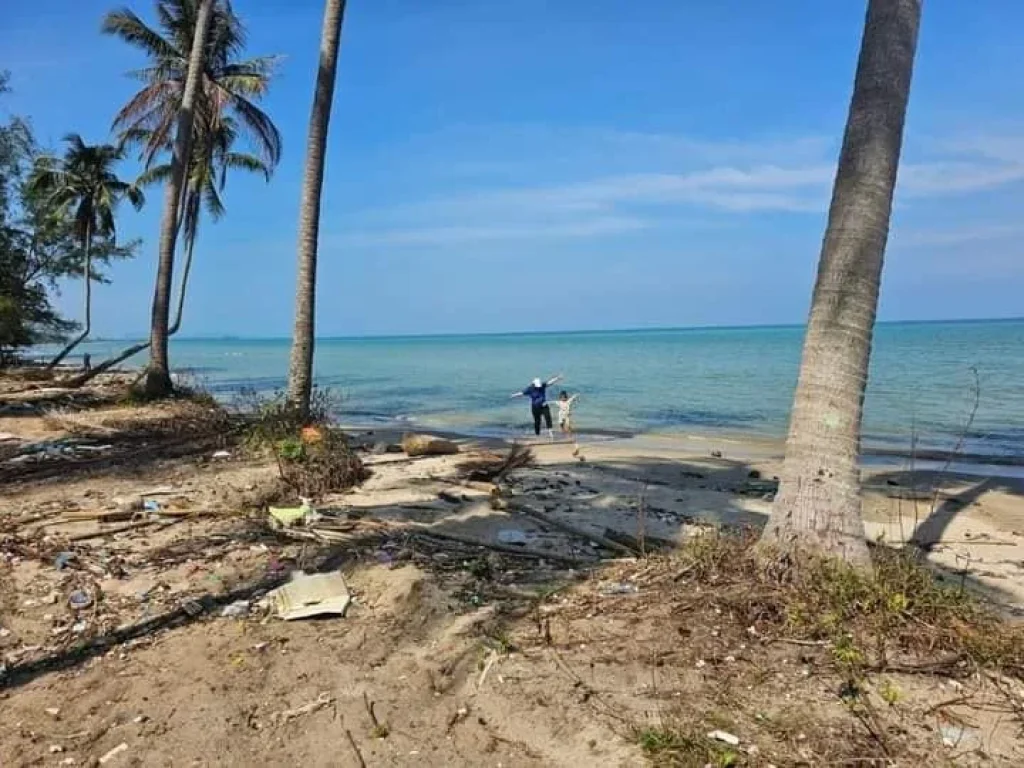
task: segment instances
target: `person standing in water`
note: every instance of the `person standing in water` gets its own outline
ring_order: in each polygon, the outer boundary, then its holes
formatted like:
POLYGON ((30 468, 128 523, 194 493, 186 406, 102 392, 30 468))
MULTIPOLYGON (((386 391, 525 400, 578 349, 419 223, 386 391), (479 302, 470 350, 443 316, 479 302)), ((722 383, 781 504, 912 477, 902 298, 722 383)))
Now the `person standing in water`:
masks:
POLYGON ((510 397, 515 398, 524 396, 530 398, 535 435, 540 436, 542 418, 547 428, 549 437, 553 440, 552 421, 551 411, 547 403, 547 387, 556 383, 563 378, 560 374, 546 381, 536 377, 527 388, 520 392, 515 393, 510 397))
POLYGON ((570 438, 573 442, 574 446, 574 456, 579 454, 579 446, 576 437, 573 416, 573 408, 579 396, 577 393, 570 396, 564 389, 560 394, 557 403, 559 408, 558 419, 558 425, 563 434, 570 438))

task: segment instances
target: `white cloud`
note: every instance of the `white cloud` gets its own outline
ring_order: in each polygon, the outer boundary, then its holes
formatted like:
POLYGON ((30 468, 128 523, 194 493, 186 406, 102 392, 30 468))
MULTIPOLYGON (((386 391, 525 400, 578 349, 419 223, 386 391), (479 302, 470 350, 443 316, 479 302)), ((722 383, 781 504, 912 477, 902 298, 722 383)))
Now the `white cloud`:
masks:
MULTIPOLYGON (((757 141, 711 141, 679 136, 594 129, 541 128, 534 126, 519 134, 507 130, 485 141, 464 127, 456 133, 467 139, 462 156, 458 147, 444 146, 445 157, 454 165, 509 163, 500 152, 514 146, 518 176, 529 183, 508 180, 467 189, 465 184, 452 185, 452 176, 429 187, 437 192, 421 201, 382 210, 358 212, 359 229, 343 236, 347 244, 430 245, 535 238, 593 237, 648 228, 676 219, 681 209, 725 214, 778 213, 825 213, 837 158, 832 143, 814 137, 757 141), (587 162, 581 166, 559 162, 558 152, 587 162)), ((974 193, 1024 181, 1024 140, 979 137, 935 144, 934 158, 901 164, 896 199, 918 200, 974 193)), ((429 151, 429 144, 416 146, 418 152, 429 151)))

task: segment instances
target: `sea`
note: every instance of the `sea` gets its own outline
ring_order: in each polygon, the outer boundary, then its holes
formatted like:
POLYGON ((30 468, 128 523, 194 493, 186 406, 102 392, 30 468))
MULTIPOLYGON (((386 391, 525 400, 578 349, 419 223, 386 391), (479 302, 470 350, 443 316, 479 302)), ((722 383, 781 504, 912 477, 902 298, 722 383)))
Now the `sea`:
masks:
MULTIPOLYGON (((531 429, 528 401, 510 399, 535 377, 565 376, 552 395, 561 390, 580 395, 575 412, 578 429, 592 439, 622 435, 704 436, 777 439, 784 438, 801 354, 803 327, 746 327, 513 334, 318 339, 314 370, 318 386, 332 391, 342 423, 364 426, 403 426, 491 437, 525 436, 531 429)), ((1024 464, 1024 320, 878 324, 876 331, 864 421, 865 448, 880 455, 951 450, 1005 464, 1024 464)), ((289 353, 288 339, 231 339, 173 339, 171 351, 173 369, 229 403, 245 390, 271 393, 284 387, 289 353)), ((96 363, 125 345, 124 341, 94 341, 82 346, 96 363)))

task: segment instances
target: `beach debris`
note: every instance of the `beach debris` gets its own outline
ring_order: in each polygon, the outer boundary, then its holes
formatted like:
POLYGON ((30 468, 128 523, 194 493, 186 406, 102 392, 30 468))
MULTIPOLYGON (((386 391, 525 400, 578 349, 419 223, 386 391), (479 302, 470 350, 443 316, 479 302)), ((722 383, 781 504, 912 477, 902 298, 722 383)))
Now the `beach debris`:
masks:
POLYGON ((231 454, 229 451, 221 449, 214 452, 210 457, 215 460, 220 460, 227 459, 231 458, 231 454))
POLYGON ((203 605, 195 599, 187 599, 182 603, 181 607, 187 615, 194 617, 198 616, 205 610, 203 605))
POLYGON ((406 433, 402 438, 401 445, 406 454, 411 457, 450 455, 459 453, 459 446, 454 442, 447 439, 429 435, 406 433))
POLYGON ((58 754, 63 752, 64 750, 63 746, 56 744, 49 746, 48 750, 50 754, 58 754))
POLYGON ((509 509, 527 516, 549 527, 554 528, 570 534, 587 542, 596 544, 611 551, 617 551, 628 556, 636 556, 642 554, 634 548, 608 538, 602 535, 585 530, 563 521, 525 504, 518 503, 509 503, 509 509))
POLYGON ((246 600, 239 600, 223 607, 221 611, 220 616, 224 618, 243 618, 249 615, 250 611, 250 603, 246 600))
POLYGON ((403 453, 404 451, 401 445, 393 443, 383 442, 376 442, 370 448, 370 453, 376 455, 403 453))
POLYGON ((351 596, 342 574, 338 571, 316 574, 307 574, 302 571, 294 571, 289 582, 269 592, 266 596, 266 600, 273 608, 277 616, 284 620, 294 620, 323 615, 344 615, 351 601, 351 596))
MULTIPOLYGON (((610 528, 605 528, 602 533, 606 539, 622 544, 637 553, 642 554, 657 549, 672 549, 677 547, 677 542, 647 534, 641 540, 629 534, 610 528)), ((653 512, 657 508, 650 510, 653 512)))
POLYGON ((99 758, 99 765, 105 765, 115 759, 119 754, 128 750, 128 745, 126 742, 122 742, 99 758))
POLYGON ((635 584, 627 582, 619 582, 606 585, 599 590, 602 595, 606 596, 639 594, 639 587, 635 584))
POLYGON ((506 544, 525 546, 528 541, 526 534, 522 531, 518 529, 500 529, 497 534, 497 539, 499 543, 506 544))
POLYGON ((719 450, 712 450, 710 453, 711 457, 716 458, 722 458, 723 456, 722 452, 719 450))
POLYGON ((306 704, 292 709, 285 710, 275 714, 273 718, 278 724, 282 724, 298 717, 313 713, 334 702, 334 698, 329 692, 323 692, 318 695, 317 699, 306 704))
POLYGON ((300 506, 294 507, 269 507, 268 512, 271 518, 271 525, 276 528, 285 528, 300 524, 307 524, 319 520, 319 515, 309 499, 302 497, 300 506))
POLYGON ((513 470, 533 466, 535 462, 535 456, 530 448, 520 445, 513 445, 507 453, 487 452, 479 453, 460 463, 457 468, 461 475, 472 481, 483 482, 497 482, 508 473, 513 470))
POLYGON ((712 740, 727 744, 731 746, 738 746, 741 740, 736 736, 728 732, 721 730, 715 730, 708 733, 707 737, 712 740))
POLYGON ((300 438, 303 443, 310 444, 318 443, 323 441, 324 437, 323 431, 318 426, 306 426, 301 429, 300 434, 300 438))
POLYGON ((54 566, 56 570, 60 571, 68 567, 75 558, 75 553, 66 551, 64 551, 57 554, 54 561, 54 566))
POLYGON ((59 707, 49 707, 45 708, 44 712, 52 717, 58 717, 61 711, 59 707))
POLYGON ((977 738, 977 731, 960 724, 947 723, 940 726, 940 732, 943 745, 950 748, 968 748, 968 742, 977 738))
POLYGON ((439 499, 447 503, 454 504, 461 504, 464 500, 464 498, 458 494, 445 490, 441 490, 438 494, 439 499))
POLYGON ((89 608, 93 603, 93 597, 85 589, 76 589, 69 594, 68 599, 68 605, 73 610, 83 610, 89 608))
POLYGON ((148 511, 154 512, 160 510, 161 506, 156 500, 150 499, 144 499, 143 502, 143 510, 148 511))

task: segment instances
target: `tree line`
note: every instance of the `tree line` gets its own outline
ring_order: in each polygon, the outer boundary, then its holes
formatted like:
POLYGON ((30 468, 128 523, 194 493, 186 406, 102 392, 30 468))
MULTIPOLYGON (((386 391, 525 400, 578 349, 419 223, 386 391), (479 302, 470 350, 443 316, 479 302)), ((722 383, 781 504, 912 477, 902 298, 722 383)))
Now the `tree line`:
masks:
MULTIPOLYGON (((861 509, 859 462, 862 412, 882 270, 921 15, 921 0, 869 0, 850 104, 819 261, 778 492, 762 541, 787 558, 800 549, 824 551, 861 567, 869 563, 861 509)), ((122 196, 134 202, 137 187, 159 182, 165 185, 150 340, 132 351, 150 347, 144 390, 153 397, 171 392, 167 339, 180 326, 180 312, 173 326, 168 321, 177 239, 183 234, 187 253, 179 297, 183 298, 200 210, 216 217, 222 210, 218 202, 227 171, 238 168, 270 175, 280 153, 280 140, 272 122, 255 104, 266 91, 273 69, 273 59, 235 60, 245 42, 241 27, 227 0, 159 0, 157 7, 162 35, 126 9, 108 15, 103 30, 144 51, 152 64, 138 74, 146 85, 115 118, 119 152, 125 147, 140 148, 148 171, 132 186, 110 178, 102 206, 113 207, 122 196), (235 155, 232 149, 241 129, 256 140, 256 155, 235 155)), ((288 398, 301 414, 309 414, 315 332, 315 293, 321 192, 345 0, 325 0, 322 34, 307 141, 298 231, 295 315, 288 382, 288 398)), ((57 261, 45 280, 85 271, 85 284, 90 284, 87 261, 104 265, 114 256, 112 218, 91 202, 82 223, 68 213, 47 237, 64 237, 68 262, 57 261)), ((23 184, 22 215, 31 221, 36 206, 68 199, 81 211, 84 198, 76 192, 46 198, 45 189, 62 189, 85 145, 70 139, 67 153, 47 182, 23 184)), ((26 141, 25 125, 13 123, 4 128, 0 165, 11 164, 6 155, 26 141)), ((32 322, 54 334, 67 328, 43 300, 32 322)), ((26 255, 43 246, 22 240, 13 248, 26 255)), ((95 152, 95 163, 117 159, 105 150, 95 152)), ((11 193, 0 180, 0 196, 11 193)))

